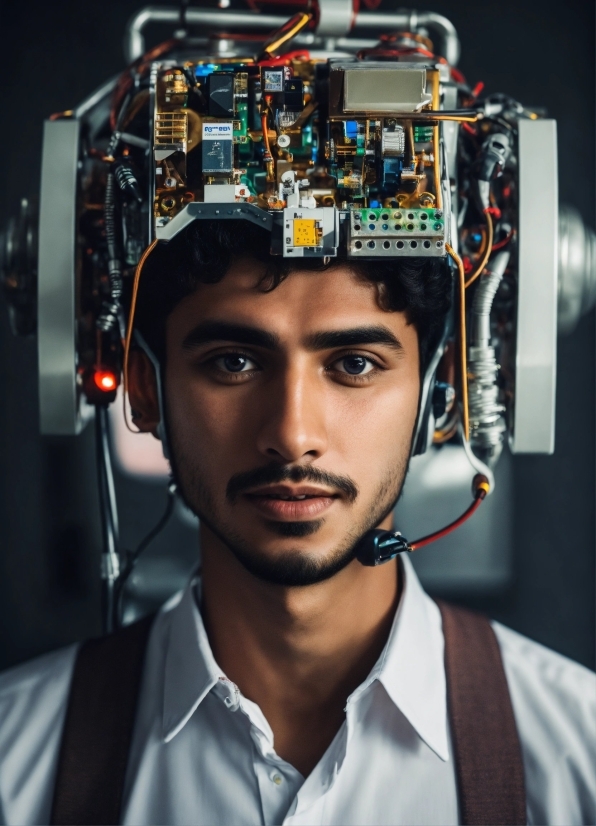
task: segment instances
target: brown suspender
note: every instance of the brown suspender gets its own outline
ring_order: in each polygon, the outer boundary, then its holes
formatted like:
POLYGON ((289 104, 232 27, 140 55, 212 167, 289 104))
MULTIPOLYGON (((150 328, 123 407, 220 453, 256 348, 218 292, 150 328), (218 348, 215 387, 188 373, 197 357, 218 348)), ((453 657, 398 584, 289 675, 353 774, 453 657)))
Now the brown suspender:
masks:
MULTIPOLYGON (((59 757, 51 819, 51 824, 90 826, 114 826, 120 822, 123 790, 145 651, 152 619, 150 617, 107 637, 84 643, 76 659, 59 757)), ((443 621, 448 702, 458 787, 461 823, 471 826, 492 826, 527 823, 522 755, 498 643, 488 619, 439 601, 443 621)))
POLYGON ((88 641, 81 646, 75 662, 58 762, 57 774, 50 823, 62 826, 112 826, 119 823, 123 790, 146 646, 153 615, 105 637, 88 641))
POLYGON ((441 612, 445 642, 445 661, 449 715, 457 779, 461 824, 480 826, 495 824, 523 824, 527 822, 523 764, 520 744, 498 642, 488 618, 437 600, 441 612))

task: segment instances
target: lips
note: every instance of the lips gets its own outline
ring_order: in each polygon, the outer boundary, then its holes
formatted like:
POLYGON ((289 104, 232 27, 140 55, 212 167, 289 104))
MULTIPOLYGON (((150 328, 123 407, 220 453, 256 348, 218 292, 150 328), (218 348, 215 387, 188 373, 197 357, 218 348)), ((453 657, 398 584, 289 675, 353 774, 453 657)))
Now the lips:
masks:
POLYGON ((295 486, 285 485, 275 485, 253 490, 244 495, 246 500, 261 513, 271 519, 286 521, 297 521, 315 518, 331 507, 337 496, 331 492, 317 487, 302 485, 295 486))

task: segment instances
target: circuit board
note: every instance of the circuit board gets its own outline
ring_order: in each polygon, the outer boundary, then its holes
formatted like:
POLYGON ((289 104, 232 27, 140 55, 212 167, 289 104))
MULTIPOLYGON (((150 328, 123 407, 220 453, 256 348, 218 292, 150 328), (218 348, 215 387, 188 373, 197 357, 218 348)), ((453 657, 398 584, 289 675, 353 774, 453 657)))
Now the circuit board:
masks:
POLYGON ((440 65, 398 61, 316 60, 300 53, 267 60, 238 59, 155 66, 153 75, 154 221, 155 238, 169 240, 193 217, 243 215, 258 224, 260 213, 272 232, 271 253, 288 257, 334 257, 342 245, 348 257, 444 256, 449 225, 447 177, 441 149, 440 65), (202 210, 189 210, 189 204, 222 205, 202 210))

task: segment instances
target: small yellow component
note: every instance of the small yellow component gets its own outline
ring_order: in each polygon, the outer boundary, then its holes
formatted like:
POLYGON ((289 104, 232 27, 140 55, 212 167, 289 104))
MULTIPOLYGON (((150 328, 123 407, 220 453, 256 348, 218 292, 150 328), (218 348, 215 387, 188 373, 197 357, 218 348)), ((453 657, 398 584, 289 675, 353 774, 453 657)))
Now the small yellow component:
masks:
POLYGON ((319 245, 319 234, 317 230, 315 219, 303 219, 295 218, 293 222, 293 242, 294 246, 315 246, 319 245))

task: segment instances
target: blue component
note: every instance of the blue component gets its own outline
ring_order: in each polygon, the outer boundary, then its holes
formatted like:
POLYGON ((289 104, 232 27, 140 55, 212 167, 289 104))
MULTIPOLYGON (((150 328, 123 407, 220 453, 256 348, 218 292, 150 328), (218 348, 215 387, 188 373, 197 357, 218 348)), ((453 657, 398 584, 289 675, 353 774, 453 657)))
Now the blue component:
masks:
POLYGON ((354 139, 357 137, 358 129, 358 121, 345 121, 345 135, 347 138, 354 139))
POLYGON ((399 184, 403 164, 402 159, 399 158, 395 159, 385 159, 383 162, 383 187, 396 188, 399 184))
POLYGON ((382 223, 382 228, 383 230, 387 230, 389 228, 388 224, 384 223, 383 225, 382 223))
POLYGON ((371 230, 375 230, 375 224, 369 224, 369 229, 371 230))
POLYGON ((195 67, 195 75, 198 79, 198 77, 205 77, 216 71, 220 68, 218 64, 210 63, 208 64, 199 65, 195 67))
POLYGON ((380 205, 380 201, 376 200, 371 200, 369 205, 370 205, 371 208, 380 208, 381 204, 380 205))

